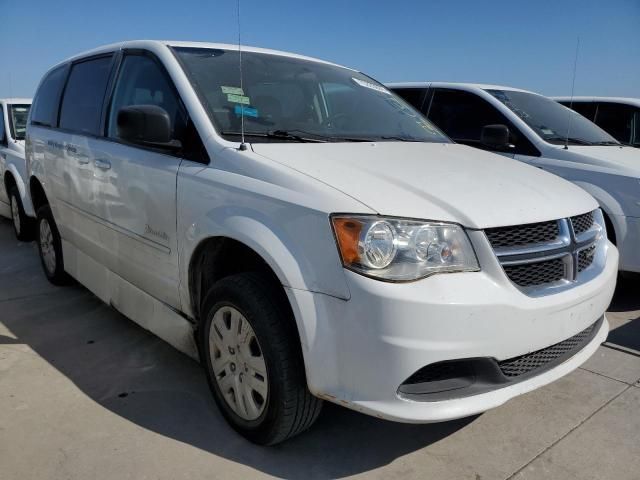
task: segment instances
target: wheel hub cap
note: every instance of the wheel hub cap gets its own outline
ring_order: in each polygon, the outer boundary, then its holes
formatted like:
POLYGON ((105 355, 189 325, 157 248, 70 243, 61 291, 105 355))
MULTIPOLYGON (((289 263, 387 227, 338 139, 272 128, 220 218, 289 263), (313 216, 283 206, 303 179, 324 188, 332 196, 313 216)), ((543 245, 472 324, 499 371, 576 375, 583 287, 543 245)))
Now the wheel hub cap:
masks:
POLYGON ((215 312, 209 334, 209 340, 210 358, 216 382, 228 406, 239 416, 245 420, 256 420, 265 409, 268 396, 268 381, 265 361, 259 344, 254 331, 244 316, 236 308, 225 306, 215 312))

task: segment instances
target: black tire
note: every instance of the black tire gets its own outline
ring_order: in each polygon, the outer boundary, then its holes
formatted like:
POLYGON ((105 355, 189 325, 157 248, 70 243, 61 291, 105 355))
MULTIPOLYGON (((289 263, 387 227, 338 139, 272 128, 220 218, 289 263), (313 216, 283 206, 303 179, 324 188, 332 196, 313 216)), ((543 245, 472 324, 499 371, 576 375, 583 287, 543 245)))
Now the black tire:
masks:
POLYGON ((10 188, 9 193, 10 206, 12 215, 12 222, 16 238, 21 241, 31 241, 33 238, 33 232, 35 223, 33 218, 27 216, 24 210, 18 188, 14 186, 10 188), (14 217, 13 213, 14 209, 14 204, 17 209, 17 217, 14 217))
POLYGON ((37 210, 36 231, 36 240, 44 273, 50 283, 60 286, 71 283, 71 277, 65 272, 64 267, 61 239, 59 232, 49 205, 43 205, 37 210), (50 247, 43 245, 44 241, 42 231, 45 222, 51 232, 50 247), (43 254, 43 249, 54 253, 53 269, 48 267, 43 254))
POLYGON ((272 445, 281 442, 306 430, 313 424, 321 410, 322 401, 310 393, 307 386, 300 342, 295 323, 289 308, 284 302, 282 294, 268 277, 255 273, 243 273, 227 277, 217 282, 208 292, 203 303, 202 322, 199 332, 200 351, 207 378, 215 400, 225 418, 236 431, 252 442, 261 445, 272 445), (266 365, 268 392, 264 409, 257 419, 249 421, 236 414, 226 401, 215 378, 208 339, 215 311, 223 307, 233 307, 243 315, 254 331, 266 365))

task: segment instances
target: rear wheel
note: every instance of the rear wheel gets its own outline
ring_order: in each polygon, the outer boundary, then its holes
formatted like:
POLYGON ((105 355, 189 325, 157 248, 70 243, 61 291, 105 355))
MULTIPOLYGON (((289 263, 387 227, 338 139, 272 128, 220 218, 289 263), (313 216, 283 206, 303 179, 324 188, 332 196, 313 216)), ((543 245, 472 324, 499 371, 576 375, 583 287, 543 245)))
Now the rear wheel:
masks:
POLYGON ((55 285, 65 285, 71 282, 71 278, 64 270, 61 239, 49 205, 44 205, 38 209, 37 216, 37 243, 41 261, 45 275, 50 282, 55 285))
POLYGON ((282 302, 281 296, 269 278, 255 273, 243 273, 224 278, 215 284, 208 293, 202 310, 203 322, 199 332, 202 358, 211 390, 222 413, 234 429, 252 442, 265 445, 279 443, 309 428, 320 413, 322 401, 311 394, 307 387, 299 339, 291 313, 282 302))
POLYGON ((13 186, 9 192, 10 205, 14 232, 19 241, 31 241, 33 234, 34 220, 26 215, 24 210, 19 192, 16 186, 13 186))

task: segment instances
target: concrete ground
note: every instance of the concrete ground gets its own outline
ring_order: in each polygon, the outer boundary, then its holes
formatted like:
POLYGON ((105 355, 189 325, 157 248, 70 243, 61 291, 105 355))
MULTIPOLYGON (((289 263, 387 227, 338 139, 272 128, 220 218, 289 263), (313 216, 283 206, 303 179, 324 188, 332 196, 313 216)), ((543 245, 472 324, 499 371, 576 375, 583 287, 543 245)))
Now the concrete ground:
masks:
POLYGON ((607 343, 582 367, 563 379, 480 416, 447 423, 427 425, 405 425, 381 421, 327 403, 316 425, 308 432, 278 447, 262 448, 247 443, 225 424, 214 404, 199 365, 106 306, 80 286, 57 288, 48 284, 42 274, 35 245, 16 242, 8 222, 0 221, 0 480, 61 479, 239 479, 267 477, 317 479, 353 477, 419 479, 640 479, 640 282, 621 282, 608 315, 613 328, 607 343))

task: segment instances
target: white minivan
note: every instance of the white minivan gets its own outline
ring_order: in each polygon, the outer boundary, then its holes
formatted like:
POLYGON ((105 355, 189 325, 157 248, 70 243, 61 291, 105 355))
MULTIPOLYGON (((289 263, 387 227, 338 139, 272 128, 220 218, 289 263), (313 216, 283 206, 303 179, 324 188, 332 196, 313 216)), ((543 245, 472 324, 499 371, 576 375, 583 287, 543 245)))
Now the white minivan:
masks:
POLYGON ((305 430, 315 421, 323 399, 378 417, 403 422, 435 422, 477 414, 563 376, 584 362, 607 336, 608 324, 604 314, 614 291, 619 253, 606 238, 604 221, 597 202, 583 190, 558 177, 505 158, 452 142, 413 108, 376 81, 358 71, 303 56, 255 48, 203 43, 136 41, 106 46, 71 58, 49 70, 37 90, 26 136, 31 197, 37 210, 38 245, 45 274, 55 284, 65 283, 69 274, 117 310, 203 363, 215 400, 231 426, 256 443, 273 444, 305 430))
POLYGON ((15 235, 20 240, 31 240, 35 214, 26 188, 25 139, 27 119, 32 99, 18 98, 6 98, 0 100, 0 215, 12 219, 15 235))
POLYGON ((576 111, 599 126, 623 144, 640 148, 640 98, 608 97, 595 97, 580 96, 576 97, 551 97, 556 101, 576 111))
POLYGON ((424 115, 456 142, 501 154, 556 174, 578 185, 595 197, 604 213, 610 240, 616 244, 620 252, 620 270, 628 272, 640 272, 640 151, 622 144, 602 129, 579 114, 546 97, 527 91, 501 86, 435 82, 388 84, 393 90, 422 111, 424 115))

